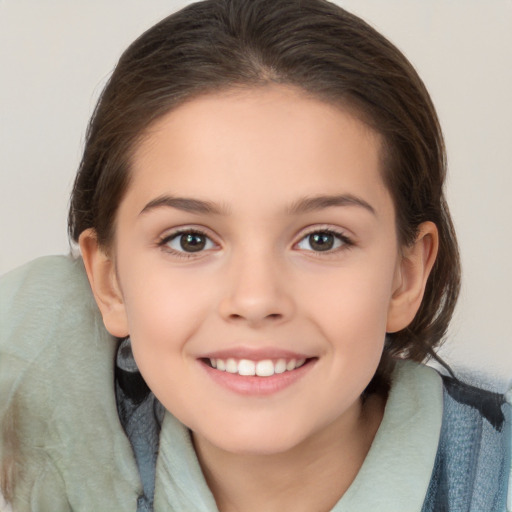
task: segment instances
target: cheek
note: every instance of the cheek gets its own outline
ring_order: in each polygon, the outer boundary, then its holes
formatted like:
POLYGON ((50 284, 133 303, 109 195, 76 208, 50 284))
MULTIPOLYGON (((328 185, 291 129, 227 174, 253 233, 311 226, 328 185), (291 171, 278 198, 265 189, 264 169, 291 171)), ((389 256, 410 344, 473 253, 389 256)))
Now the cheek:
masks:
POLYGON ((343 376, 343 386, 350 382, 356 386, 364 388, 371 379, 380 361, 386 333, 387 316, 392 293, 393 272, 392 265, 388 263, 388 268, 367 266, 368 265, 355 266, 334 272, 330 278, 324 280, 322 289, 312 288, 313 292, 309 294, 307 302, 303 303, 304 312, 316 326, 328 343, 326 349, 332 355, 334 362, 332 379, 338 381, 339 376, 343 376))
MULTIPOLYGON (((123 292, 129 331, 137 361, 142 366, 149 360, 156 366, 161 358, 179 355, 200 326, 201 320, 211 307, 212 300, 210 288, 181 272, 170 272, 166 265, 154 266, 137 276, 136 270, 126 274, 123 284, 123 292)), ((133 264, 131 269, 138 269, 133 264)))
POLYGON ((190 383, 189 379, 194 361, 187 357, 190 343, 199 328, 204 309, 204 297, 199 297, 193 286, 180 286, 179 282, 171 286, 170 282, 149 278, 134 289, 134 293, 126 293, 126 306, 133 352, 137 365, 146 382, 166 408, 176 413, 187 407, 185 399, 187 395, 182 392, 184 383, 190 383))
POLYGON ((203 305, 205 299, 204 294, 199 293, 191 283, 184 286, 174 280, 153 282, 149 278, 145 283, 138 286, 131 292, 125 293, 125 302, 130 332, 132 336, 139 334, 145 337, 149 343, 153 339, 166 338, 183 339, 183 334, 194 328, 194 321, 203 305))
POLYGON ((393 266, 388 263, 388 269, 384 268, 385 264, 370 266, 361 261, 361 265, 355 265, 342 269, 336 270, 316 283, 304 284, 304 288, 309 288, 309 292, 302 294, 308 299, 303 304, 305 315, 309 311, 319 319, 319 324, 339 332, 346 332, 352 330, 361 334, 380 332, 385 333, 387 314, 392 296, 393 274, 393 266))

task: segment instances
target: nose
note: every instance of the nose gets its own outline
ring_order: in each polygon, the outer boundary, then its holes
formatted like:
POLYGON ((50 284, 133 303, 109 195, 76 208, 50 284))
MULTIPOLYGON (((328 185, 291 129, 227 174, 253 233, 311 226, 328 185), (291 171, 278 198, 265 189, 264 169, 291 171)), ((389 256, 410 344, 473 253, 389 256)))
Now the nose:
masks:
POLYGON ((270 254, 264 254, 259 250, 257 254, 246 254, 231 262, 219 307, 219 313, 226 320, 230 322, 244 322, 253 327, 260 327, 264 325, 285 322, 293 315, 294 307, 294 301, 291 293, 289 280, 282 268, 270 254))

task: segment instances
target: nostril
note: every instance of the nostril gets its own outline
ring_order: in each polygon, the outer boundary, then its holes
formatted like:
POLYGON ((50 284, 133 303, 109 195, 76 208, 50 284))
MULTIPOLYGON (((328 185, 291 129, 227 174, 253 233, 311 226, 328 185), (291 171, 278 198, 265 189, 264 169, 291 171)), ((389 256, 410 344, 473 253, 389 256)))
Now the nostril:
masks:
MULTIPOLYGON (((246 318, 244 315, 233 313, 228 316, 232 320, 240 320, 244 319, 253 320, 248 314, 246 318)), ((283 315, 278 313, 272 313, 274 314, 269 314, 264 316, 262 319, 275 320, 279 320, 283 318, 283 315)))

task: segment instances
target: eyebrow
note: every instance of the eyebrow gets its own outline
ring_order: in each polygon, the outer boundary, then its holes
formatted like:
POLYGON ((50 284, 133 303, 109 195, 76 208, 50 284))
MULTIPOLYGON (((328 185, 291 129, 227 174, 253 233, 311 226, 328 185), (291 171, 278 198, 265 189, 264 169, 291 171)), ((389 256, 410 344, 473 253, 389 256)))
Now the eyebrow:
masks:
POLYGON ((139 215, 146 213, 157 208, 165 207, 169 207, 192 213, 201 214, 208 214, 221 215, 227 213, 227 209, 223 208, 211 202, 197 199, 178 197, 164 195, 156 198, 147 203, 141 211, 139 215))
POLYGON ((310 197, 306 197, 293 203, 287 210, 289 214, 300 214, 332 207, 341 206, 357 206, 365 209, 374 215, 376 215, 375 209, 366 201, 358 197, 351 194, 344 194, 340 195, 322 195, 310 197))
MULTIPOLYGON (((349 194, 343 194, 341 195, 322 195, 302 198, 290 205, 286 210, 287 214, 292 215, 307 213, 313 211, 339 206, 357 206, 365 209, 376 216, 376 211, 368 202, 356 196, 349 194)), ((228 209, 209 201, 190 198, 178 197, 164 195, 156 198, 147 203, 138 215, 141 215, 158 208, 164 207, 168 207, 192 213, 201 214, 226 215, 228 213, 228 209)))

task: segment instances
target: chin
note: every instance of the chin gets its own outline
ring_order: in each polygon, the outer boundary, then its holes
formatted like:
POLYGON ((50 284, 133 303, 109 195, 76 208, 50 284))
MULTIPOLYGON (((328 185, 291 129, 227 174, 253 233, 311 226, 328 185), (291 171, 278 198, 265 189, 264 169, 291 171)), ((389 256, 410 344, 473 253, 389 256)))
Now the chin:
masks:
POLYGON ((281 426, 274 426, 264 429, 260 427, 254 428, 237 429, 233 431, 224 430, 222 436, 215 435, 211 436, 202 436, 210 444, 225 452, 239 455, 256 456, 266 456, 275 455, 287 452, 304 442, 309 436, 304 432, 297 432, 295 428, 286 429, 281 426))

